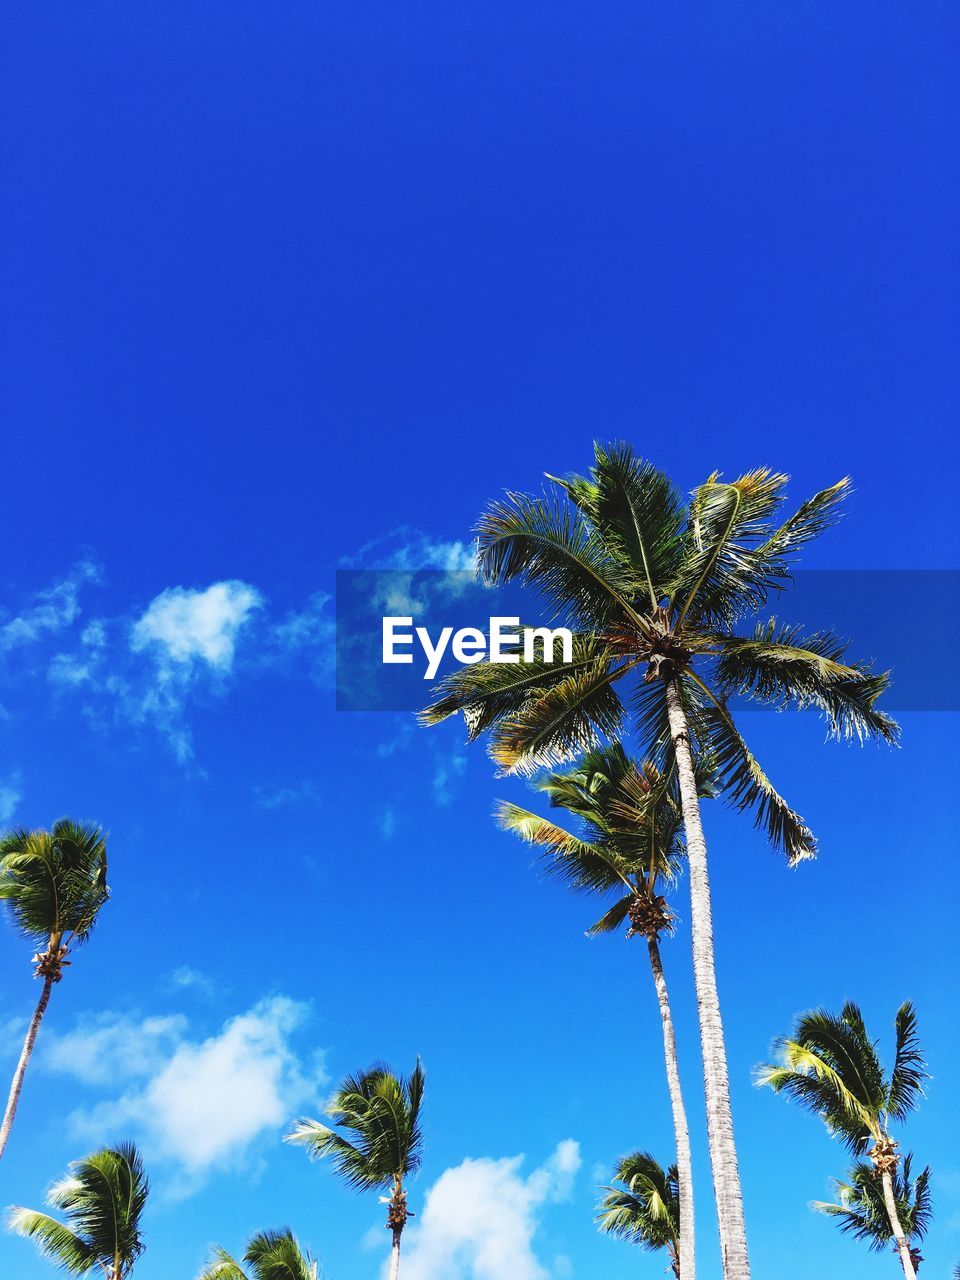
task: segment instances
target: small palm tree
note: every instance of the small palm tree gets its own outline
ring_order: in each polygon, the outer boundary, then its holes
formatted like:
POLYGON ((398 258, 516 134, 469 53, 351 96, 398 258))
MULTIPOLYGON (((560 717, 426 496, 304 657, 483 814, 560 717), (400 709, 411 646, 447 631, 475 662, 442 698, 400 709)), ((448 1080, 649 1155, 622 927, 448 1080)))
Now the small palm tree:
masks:
POLYGON ((198 1280, 320 1280, 319 1264, 309 1252, 303 1250, 288 1227, 277 1231, 260 1232, 251 1238, 240 1262, 219 1246, 214 1252, 214 1259, 201 1274, 198 1280))
POLYGON ((50 831, 16 829, 0 839, 0 899, 6 902, 14 927, 40 949, 34 956, 35 976, 43 979, 42 993, 29 1025, 14 1076, 0 1130, 0 1159, 5 1151, 16 1112, 25 1074, 53 986, 61 980, 71 944, 83 944, 89 937, 100 910, 108 898, 106 842, 99 826, 81 824, 65 818, 56 822, 50 831))
POLYGON ((890 1074, 885 1073, 874 1042, 869 1039, 860 1008, 848 1001, 838 1017, 820 1009, 803 1015, 798 1021, 792 1036, 778 1040, 779 1064, 761 1067, 757 1082, 793 1098, 820 1117, 856 1157, 868 1154, 874 1183, 878 1183, 890 1230, 908 1280, 915 1280, 915 1269, 907 1229, 900 1219, 894 1178, 900 1159, 896 1143, 890 1133, 890 1122, 903 1122, 916 1105, 927 1075, 918 1039, 916 1014, 913 1005, 906 1001, 897 1012, 895 1023, 895 1058, 890 1074))
POLYGON ((605 1194, 598 1207, 597 1220, 601 1231, 649 1250, 666 1249, 671 1260, 671 1268, 675 1277, 681 1277, 680 1230, 680 1204, 676 1164, 665 1170, 649 1153, 635 1152, 619 1161, 614 1174, 614 1185, 605 1188, 605 1194))
MULTIPOLYGON (((882 1188, 872 1164, 858 1160, 850 1171, 849 1182, 836 1181, 838 1202, 814 1202, 812 1208, 835 1219, 842 1230, 867 1243, 871 1250, 882 1251, 895 1243, 882 1188)), ((904 1232, 911 1243, 911 1256, 916 1271, 923 1258, 919 1249, 932 1218, 928 1166, 914 1180, 911 1175, 912 1157, 908 1152, 892 1174, 894 1199, 898 1217, 904 1232)))
POLYGON ((662 893, 675 877, 683 850, 681 814, 677 798, 671 794, 664 777, 650 762, 638 767, 618 744, 588 752, 574 770, 550 774, 536 786, 548 796, 552 806, 565 809, 583 823, 578 835, 515 804, 502 801, 496 813, 500 825, 541 849, 545 868, 576 890, 616 899, 588 934, 607 933, 627 924, 627 935, 645 937, 661 1016, 666 1072, 674 1123, 679 1187, 679 1248, 684 1280, 695 1279, 694 1206, 689 1132, 680 1079, 675 1030, 660 950, 660 932, 672 929, 672 916, 662 893))
POLYGON ((388 1205, 386 1226, 392 1233, 391 1280, 398 1276, 401 1236, 407 1220, 412 1214, 408 1208, 405 1181, 421 1167, 423 1138, 421 1123, 425 1076, 419 1060, 410 1077, 398 1076, 379 1064, 356 1076, 345 1077, 325 1112, 337 1128, 331 1128, 313 1119, 302 1119, 285 1140, 305 1147, 312 1158, 330 1157, 337 1172, 349 1186, 359 1190, 380 1189, 391 1193, 381 1199, 388 1205))
POLYGON ((814 707, 825 716, 832 736, 893 740, 898 726, 876 706, 889 678, 847 658, 845 643, 827 633, 757 618, 769 599, 787 585, 799 552, 833 523, 850 483, 845 479, 811 497, 780 522, 787 477, 761 467, 727 483, 715 472, 685 501, 666 475, 624 445, 595 446, 595 466, 588 476, 548 477, 553 491, 546 497, 515 494, 492 504, 479 522, 478 570, 486 583, 524 582, 575 632, 569 656, 555 663, 545 652, 471 664, 449 675, 421 719, 429 725, 462 712, 471 739, 489 732, 491 757, 506 772, 528 773, 572 759, 602 741, 620 736, 627 723, 637 736, 637 754, 678 775, 689 869, 690 923, 707 1108, 707 1125, 725 1280, 749 1280, 750 1271, 721 1012, 715 970, 709 867, 695 778, 698 757, 711 756, 717 764, 719 789, 738 810, 747 811, 791 863, 814 856, 817 844, 807 825, 782 797, 741 734, 729 702, 739 697, 777 708, 814 707))
POLYGON ((143 1250, 140 1223, 150 1189, 139 1152, 133 1144, 128 1143, 96 1152, 71 1166, 72 1172, 48 1191, 47 1203, 62 1214, 65 1221, 41 1212, 14 1206, 9 1212, 9 1226, 14 1232, 37 1241, 41 1253, 71 1275, 84 1276, 98 1267, 106 1280, 127 1280, 143 1250))

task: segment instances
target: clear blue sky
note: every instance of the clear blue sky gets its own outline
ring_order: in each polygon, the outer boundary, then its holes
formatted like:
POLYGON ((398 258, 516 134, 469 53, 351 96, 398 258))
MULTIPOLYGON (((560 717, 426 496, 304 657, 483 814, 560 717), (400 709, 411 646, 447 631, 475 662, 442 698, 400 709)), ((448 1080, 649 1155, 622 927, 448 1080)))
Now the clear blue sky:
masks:
MULTIPOLYGON (((534 1233, 520 1280, 660 1275, 661 1263, 596 1237, 590 1212, 597 1173, 634 1145, 669 1156, 671 1137, 656 1007, 640 948, 582 938, 591 907, 538 880, 523 851, 489 821, 496 796, 521 796, 452 725, 426 735, 400 715, 335 713, 330 668, 333 579, 340 565, 455 564, 487 499, 588 464, 592 438, 627 438, 688 488, 710 472, 768 464, 791 473, 797 498, 850 472, 858 486, 847 521, 809 554, 815 568, 955 568, 958 143, 957 14, 948 4, 518 4, 13 3, 0 15, 3 501, 0 811, 7 820, 44 825, 62 813, 100 819, 109 830, 114 902, 55 996, 0 1179, 0 1203, 38 1204, 46 1183, 99 1139, 135 1136, 147 1150, 156 1187, 139 1280, 193 1277, 211 1240, 236 1249, 253 1229, 289 1222, 324 1259, 329 1280, 375 1275, 383 1212, 277 1141, 287 1113, 315 1109, 329 1078, 378 1058, 429 1069, 427 1158, 413 1201, 467 1157, 489 1161, 444 1177, 450 1199, 477 1205, 467 1174, 505 1194, 518 1219, 488 1229, 534 1233)), ((719 808, 709 812, 719 964, 755 1274, 786 1280, 827 1273, 859 1280, 891 1269, 808 1211, 845 1159, 814 1121, 751 1086, 750 1071, 798 1010, 855 997, 884 1037, 900 1000, 915 998, 935 1078, 904 1139, 935 1168, 936 1221, 924 1270, 942 1276, 960 1256, 960 1165, 950 1130, 956 1115, 956 720, 908 713, 900 751, 825 746, 815 719, 751 716, 751 741, 822 840, 821 860, 789 874, 747 825, 719 808)), ((666 949, 695 1134, 703 1280, 717 1279, 682 890, 680 935, 666 949)), ((0 1061, 6 1076, 35 993, 25 946, 0 932, 0 1061)), ((28 1244, 0 1235, 0 1275, 38 1280, 50 1273, 28 1244)), ((951 660, 953 641, 924 635, 917 661, 951 660)), ((465 1265, 431 1280, 488 1280, 465 1265)), ((872 635, 855 647, 883 661, 872 635)))

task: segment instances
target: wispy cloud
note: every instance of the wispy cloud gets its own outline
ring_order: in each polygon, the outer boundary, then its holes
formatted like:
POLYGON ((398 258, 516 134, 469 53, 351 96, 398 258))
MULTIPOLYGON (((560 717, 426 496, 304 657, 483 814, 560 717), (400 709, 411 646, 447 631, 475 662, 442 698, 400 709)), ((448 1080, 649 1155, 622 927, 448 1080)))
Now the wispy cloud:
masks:
POLYGON ((258 785, 254 788, 254 797, 258 805, 268 811, 302 804, 318 805, 321 801, 322 797, 315 783, 307 780, 296 784, 286 784, 274 786, 258 785))
POLYGON ((0 781, 0 823, 7 823, 13 817, 22 798, 21 776, 18 770, 0 781))
POLYGON ((535 1237, 545 1206, 568 1198, 581 1163, 579 1144, 570 1139, 562 1141, 545 1163, 525 1177, 522 1172, 524 1157, 467 1159, 442 1174, 427 1192, 423 1211, 409 1232, 404 1268, 405 1280, 503 1280, 542 1280, 567 1274, 564 1258, 548 1265, 535 1250, 535 1237))
POLYGON ((294 1037, 309 1016, 308 1006, 277 994, 224 1023, 219 1031, 204 1039, 194 1039, 183 1016, 135 1019, 107 1014, 90 1020, 65 1035, 49 1037, 43 1060, 48 1069, 71 1074, 88 1084, 121 1090, 113 1097, 73 1111, 67 1122, 79 1140, 102 1140, 105 1134, 129 1133, 143 1146, 147 1159, 168 1173, 168 1189, 184 1195, 198 1188, 213 1170, 244 1166, 258 1140, 269 1133, 276 1135, 298 1110, 317 1101, 318 1091, 327 1079, 320 1056, 303 1060, 294 1047, 294 1037))
POLYGON ((79 595, 83 586, 99 580, 100 571, 92 561, 83 560, 74 566, 67 576, 38 593, 22 612, 0 624, 0 651, 7 651, 30 645, 64 630, 72 625, 80 613, 79 595))

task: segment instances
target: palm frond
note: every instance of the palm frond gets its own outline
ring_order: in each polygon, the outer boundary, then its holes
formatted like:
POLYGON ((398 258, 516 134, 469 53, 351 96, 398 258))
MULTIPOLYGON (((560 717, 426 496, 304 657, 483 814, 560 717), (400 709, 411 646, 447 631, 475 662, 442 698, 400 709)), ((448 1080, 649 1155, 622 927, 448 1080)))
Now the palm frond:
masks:
POLYGON ((528 662, 522 658, 518 664, 504 664, 485 661, 469 665, 449 673, 437 684, 438 696, 418 715, 421 723, 432 726, 458 713, 463 713, 467 726, 469 740, 474 740, 504 716, 514 714, 542 691, 575 676, 594 670, 604 657, 604 646, 592 637, 576 634, 573 641, 571 662, 546 662, 543 652, 528 662))
POLYGON ((895 1023, 895 1060, 891 1075, 886 1104, 887 1114, 902 1122, 915 1107, 923 1091, 923 1083, 928 1077, 918 1035, 916 1010, 911 1002, 905 1002, 897 1011, 895 1023))
POLYGON ((198 1280, 251 1280, 238 1261, 222 1247, 216 1246, 213 1251, 211 1260, 199 1275, 198 1280))
POLYGON ((718 700, 711 700, 702 706, 696 717, 695 733, 713 762, 719 791, 740 811, 752 812, 756 826, 764 831, 774 848, 784 853, 791 865, 816 855, 816 842, 808 826, 781 796, 740 734, 726 707, 718 700))
POLYGON ((826 631, 804 636, 799 627, 781 624, 773 619, 758 623, 752 637, 725 635, 715 637, 721 651, 717 664, 718 686, 724 694, 736 693, 780 709, 792 704, 801 709, 813 706, 826 716, 830 734, 839 739, 877 737, 893 743, 898 735, 898 724, 875 704, 889 684, 889 673, 875 673, 865 664, 844 662, 847 645, 826 631))
POLYGON ((631 884, 629 877, 630 865, 617 858, 616 854, 577 838, 559 826, 511 802, 501 802, 496 809, 496 820, 501 829, 512 832, 542 851, 540 862, 546 872, 562 880, 570 887, 580 891, 607 893, 631 884))
POLYGON ((593 666, 533 695, 513 714, 499 719, 491 730, 490 756, 505 773, 531 774, 541 767, 555 767, 603 741, 616 736, 623 718, 623 707, 613 685, 620 674, 619 669, 602 660, 593 666))
POLYGON ((678 567, 685 516, 680 495, 664 472, 637 456, 629 444, 619 443, 606 446, 596 443, 595 448, 596 463, 590 480, 580 477, 555 479, 598 531, 604 545, 618 563, 630 567, 630 593, 633 600, 642 601, 645 596, 649 608, 656 609, 678 567))
POLYGON ((597 531, 589 524, 577 518, 569 506, 551 499, 510 493, 504 501, 494 502, 483 516, 477 528, 480 572, 483 580, 494 585, 519 579, 539 589, 551 604, 557 617, 576 625, 595 626, 598 621, 624 615, 643 628, 644 621, 631 602, 635 586, 624 566, 613 557, 597 531))

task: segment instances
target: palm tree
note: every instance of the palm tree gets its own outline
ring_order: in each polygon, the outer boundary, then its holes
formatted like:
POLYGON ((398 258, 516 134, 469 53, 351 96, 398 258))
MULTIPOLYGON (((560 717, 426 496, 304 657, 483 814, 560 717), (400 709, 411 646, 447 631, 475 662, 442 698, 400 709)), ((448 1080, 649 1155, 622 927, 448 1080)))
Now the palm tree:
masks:
POLYGON ((408 1208, 405 1181, 420 1168, 423 1139, 421 1122, 425 1077, 419 1059, 410 1077, 398 1076, 379 1063, 358 1075, 345 1077, 325 1112, 337 1128, 331 1128, 313 1119, 302 1119, 284 1140, 304 1146, 312 1158, 331 1157, 335 1170, 349 1186, 359 1190, 380 1189, 391 1193, 381 1200, 388 1205, 386 1226, 392 1233, 391 1280, 398 1276, 401 1236, 407 1220, 412 1214, 408 1208))
POLYGON ((729 1093, 728 1071, 714 964, 712 914, 706 849, 696 785, 696 758, 709 754, 718 764, 718 787, 738 809, 749 811, 791 863, 815 855, 812 832, 778 792, 743 739, 728 704, 737 695, 774 707, 813 706, 825 714, 832 735, 894 739, 897 725, 875 706, 889 679, 845 658, 845 644, 822 631, 807 635, 770 619, 743 636, 735 629, 745 616, 756 616, 772 592, 786 586, 797 552, 832 523, 849 483, 844 480, 806 500, 792 516, 777 524, 787 477, 760 468, 728 484, 713 473, 685 505, 669 479, 625 445, 596 446, 596 465, 589 477, 551 478, 553 496, 541 498, 512 494, 492 505, 479 522, 479 573, 488 584, 520 580, 543 593, 557 616, 574 631, 572 652, 553 663, 544 643, 528 662, 518 647, 511 662, 484 661, 465 667, 443 680, 438 699, 421 714, 429 725, 462 711, 471 739, 489 731, 492 757, 504 771, 525 773, 555 765, 620 733, 628 714, 615 686, 627 680, 637 755, 677 775, 685 831, 691 899, 691 930, 707 1104, 708 1135, 726 1280, 749 1280, 749 1263, 729 1093))
POLYGON ((71 944, 83 944, 89 937, 101 908, 108 898, 106 842, 99 826, 81 824, 65 818, 56 822, 50 831, 16 829, 0 839, 0 900, 5 900, 15 928, 41 949, 34 956, 35 976, 43 979, 42 993, 29 1025, 14 1076, 0 1130, 0 1159, 5 1151, 21 1093, 24 1077, 54 983, 60 983, 71 944))
POLYGON ((680 1201, 676 1164, 665 1171, 649 1153, 635 1152, 619 1161, 614 1174, 615 1185, 606 1187, 597 1216, 600 1230, 648 1250, 667 1249, 673 1273, 678 1280, 681 1275, 682 1248, 680 1242, 680 1201))
POLYGON ((645 936, 661 1016, 666 1071, 676 1139, 679 1199, 679 1253, 684 1280, 695 1280, 694 1207, 689 1133, 681 1086, 674 1025, 659 944, 660 932, 672 928, 672 918, 662 893, 667 883, 675 877, 682 852, 682 830, 678 802, 670 795, 658 770, 650 763, 640 767, 630 761, 619 744, 587 753, 577 768, 567 772, 550 774, 538 785, 554 807, 564 808, 583 822, 579 836, 515 804, 502 801, 496 812, 499 824, 542 850, 544 867, 575 889, 605 896, 616 894, 616 901, 587 932, 592 935, 611 932, 626 923, 629 935, 645 936))
POLYGON ((910 1001, 899 1008, 895 1021, 895 1057, 889 1076, 885 1073, 874 1042, 869 1039, 859 1006, 847 1001, 838 1017, 820 1009, 799 1017, 793 1035, 777 1041, 780 1063, 759 1068, 758 1082, 792 1098, 824 1120, 831 1133, 837 1136, 855 1156, 869 1155, 874 1183, 878 1181, 888 1222, 907 1280, 915 1280, 915 1268, 905 1227, 899 1216, 894 1176, 900 1157, 890 1131, 890 1121, 903 1122, 916 1105, 927 1075, 918 1039, 916 1013, 910 1001))
MULTIPOLYGON (((849 1182, 836 1181, 838 1202, 814 1202, 812 1207, 837 1221, 840 1229, 867 1243, 870 1250, 883 1251, 893 1242, 896 1247, 882 1188, 872 1163, 857 1161, 849 1174, 849 1182)), ((929 1182, 930 1171, 928 1166, 913 1180, 911 1174, 912 1157, 909 1153, 904 1156, 902 1164, 892 1171, 893 1195, 896 1211, 904 1233, 910 1243, 911 1258, 916 1271, 923 1258, 919 1248, 932 1218, 929 1182)))
POLYGON ((113 1148, 104 1148, 71 1165, 72 1172, 49 1190, 46 1203, 63 1214, 64 1221, 42 1212, 16 1207, 9 1211, 9 1227, 17 1233, 36 1240, 41 1253, 73 1276, 84 1276, 99 1267, 105 1280, 127 1280, 143 1250, 140 1223, 150 1189, 139 1152, 133 1144, 125 1143, 113 1148))
POLYGON ((277 1231, 260 1232, 251 1238, 241 1261, 237 1260, 224 1249, 217 1247, 214 1252, 214 1259, 201 1274, 198 1280, 320 1280, 319 1264, 309 1252, 303 1250, 288 1227, 277 1231), (249 1264, 249 1269, 245 1270, 243 1264, 249 1264))

